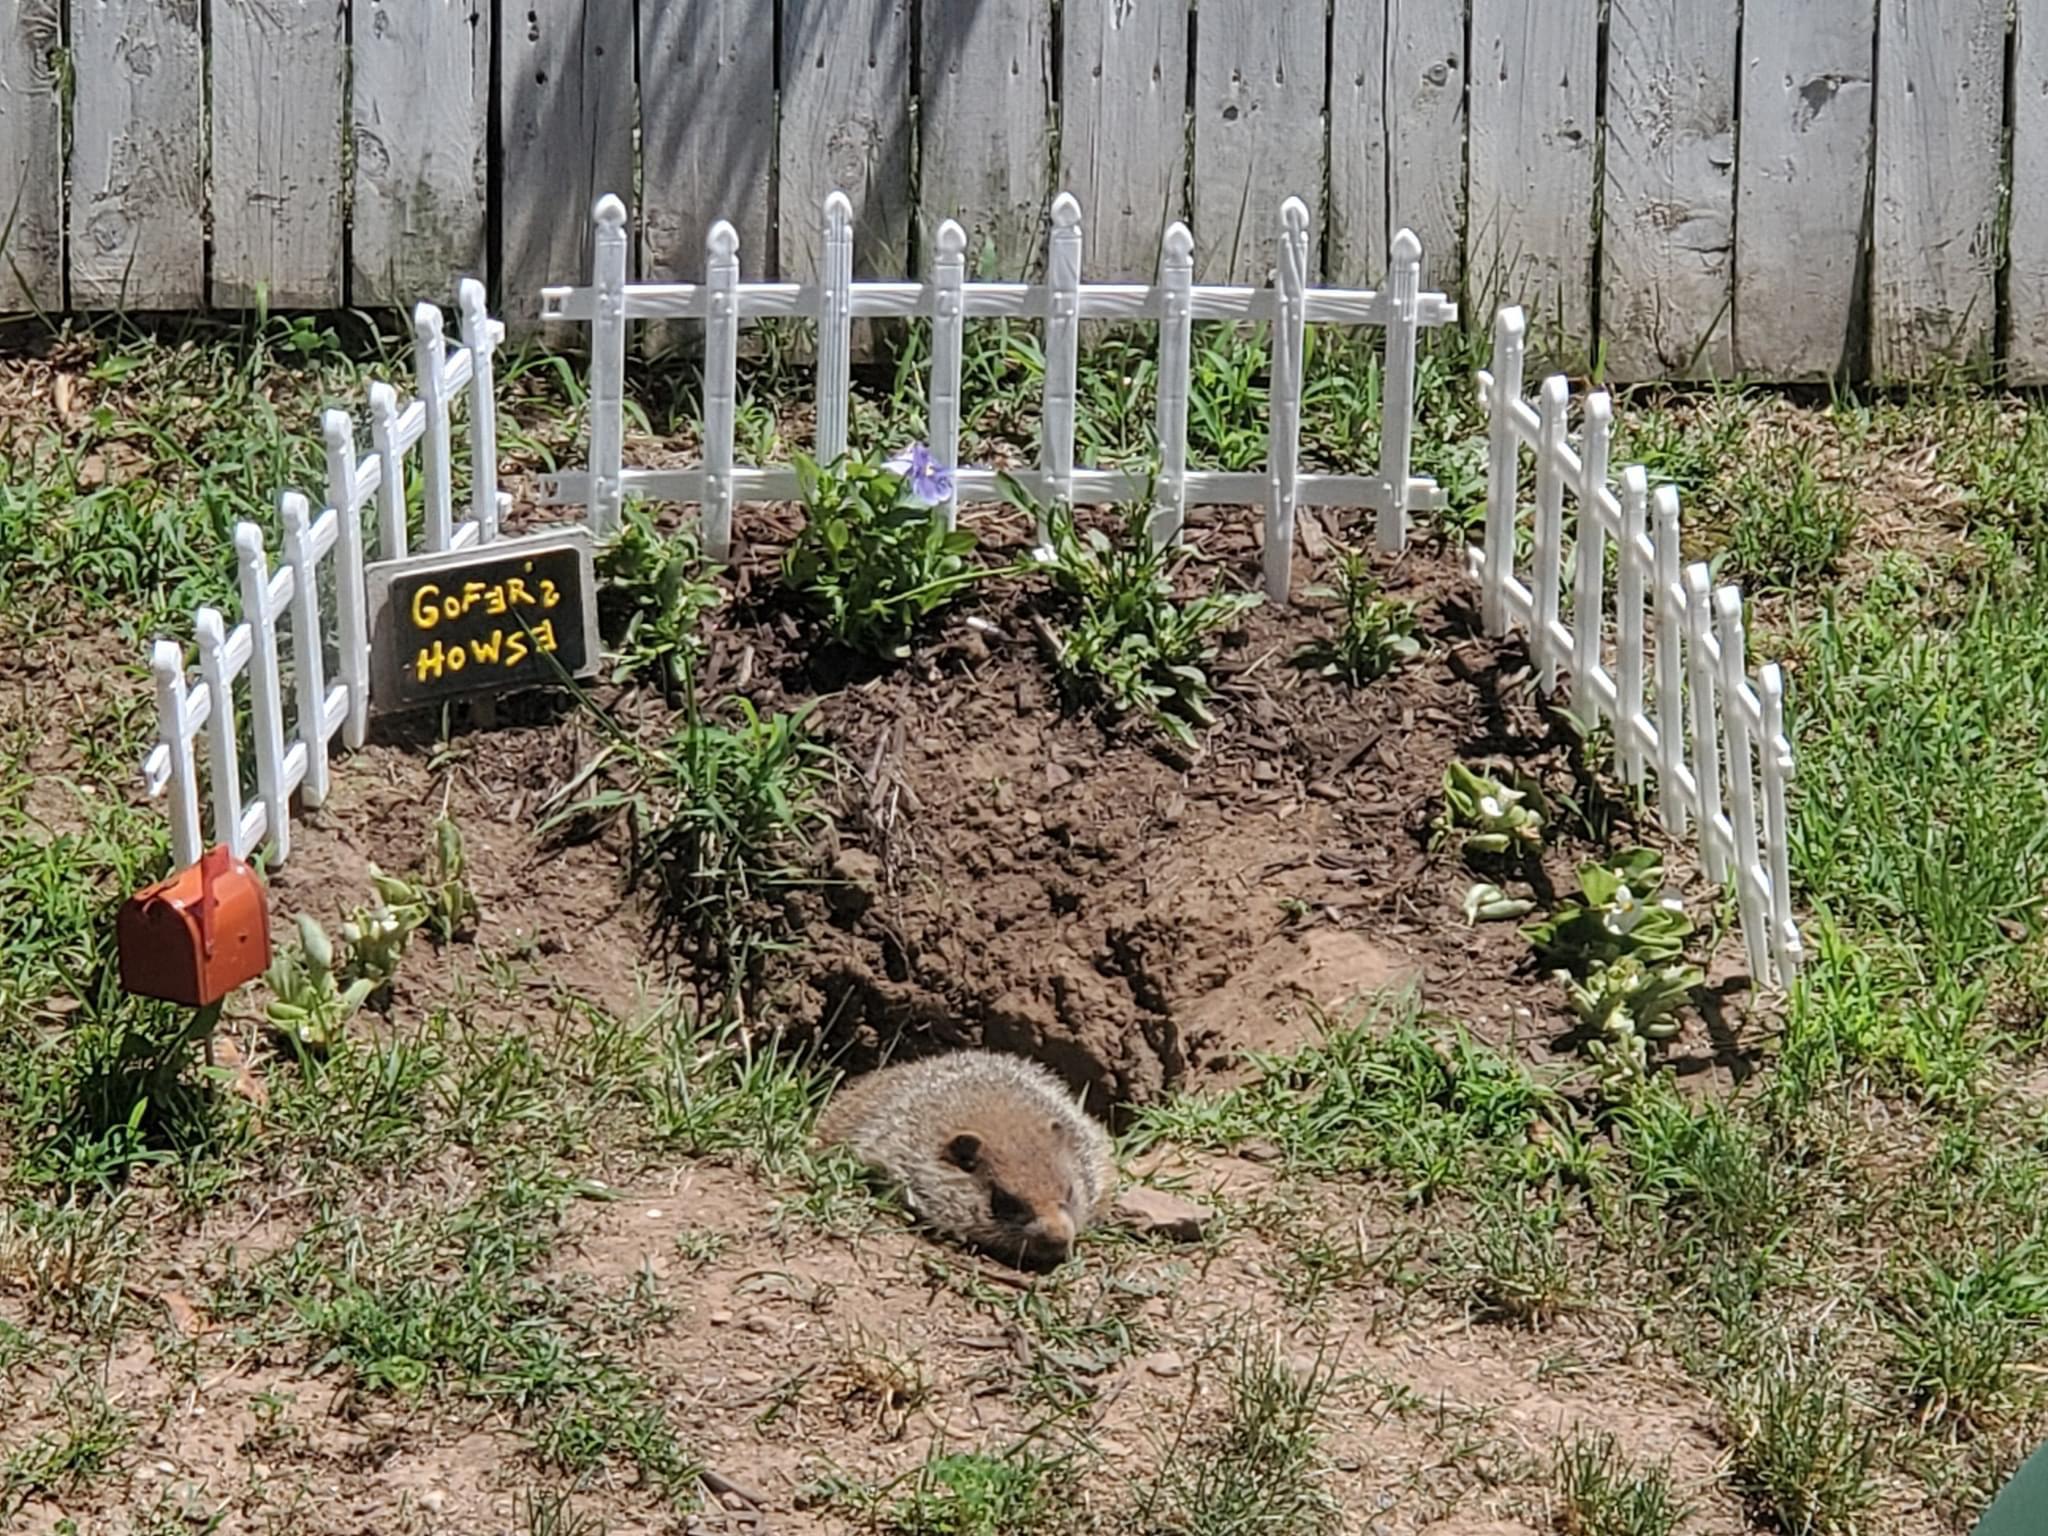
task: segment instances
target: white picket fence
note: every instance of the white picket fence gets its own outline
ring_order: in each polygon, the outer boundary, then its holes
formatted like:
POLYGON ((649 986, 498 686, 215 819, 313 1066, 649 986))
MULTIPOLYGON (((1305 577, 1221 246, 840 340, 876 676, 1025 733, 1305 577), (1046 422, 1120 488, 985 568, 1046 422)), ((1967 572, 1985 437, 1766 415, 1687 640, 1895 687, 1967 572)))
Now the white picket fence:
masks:
POLYGON ((360 458, 349 413, 333 408, 322 414, 327 468, 325 503, 315 518, 304 495, 289 490, 279 497, 283 563, 272 570, 261 527, 243 520, 234 532, 243 618, 230 629, 221 611, 209 606, 196 611, 197 678, 188 677, 181 643, 159 637, 150 652, 159 720, 158 740, 142 764, 148 794, 168 795, 174 857, 179 868, 196 861, 209 843, 227 842, 243 858, 265 844, 273 868, 289 859, 291 797, 317 808, 328 794, 330 745, 338 732, 349 749, 361 746, 367 727, 371 664, 365 564, 408 554, 407 457, 416 447, 422 480, 424 551, 435 552, 493 541, 509 498, 498 490, 493 356, 505 329, 487 314, 483 285, 466 279, 459 288, 460 344, 446 344, 442 311, 422 302, 413 314, 417 398, 401 407, 395 389, 381 381, 367 390, 371 450, 360 458), (455 407, 467 397, 471 479, 468 515, 457 522, 453 495, 452 426, 455 407), (235 683, 246 674, 257 794, 244 801, 237 735, 235 683), (210 839, 203 837, 199 764, 202 737, 212 811, 210 839), (375 499, 375 542, 366 543, 363 514, 375 499), (335 681, 327 677, 328 655, 335 657, 335 681))
POLYGON ((544 289, 543 318, 590 325, 590 468, 543 481, 542 501, 585 506, 594 536, 616 528, 625 496, 700 505, 702 547, 715 561, 729 558, 736 504, 795 500, 799 490, 793 465, 746 465, 736 461, 736 370, 742 322, 767 317, 807 318, 818 322, 815 457, 825 463, 848 451, 852 323, 863 318, 923 318, 931 321, 928 446, 936 462, 956 472, 945 513, 950 527, 962 501, 994 500, 999 486, 995 470, 959 465, 965 324, 972 319, 1037 319, 1045 325, 1040 465, 1016 478, 1043 501, 1090 504, 1126 501, 1145 492, 1144 475, 1074 464, 1077 370, 1082 323, 1090 321, 1156 322, 1159 327, 1155 540, 1178 541, 1189 505, 1265 506, 1264 585, 1274 602, 1287 599, 1298 505, 1373 508, 1377 542, 1388 553, 1405 547, 1409 511, 1439 505, 1435 482, 1411 473, 1418 332, 1456 320, 1458 308, 1441 294, 1421 292, 1421 244, 1405 229, 1393 241, 1388 281, 1378 290, 1312 288, 1308 285, 1309 215, 1299 198, 1283 204, 1271 286, 1196 285, 1191 231, 1177 221, 1164 234, 1157 283, 1083 283, 1082 209, 1070 194, 1053 202, 1045 283, 967 281, 965 230, 951 219, 939 227, 930 277, 925 282, 854 281, 852 205, 835 191, 823 203, 823 282, 812 284, 742 282, 736 231, 722 219, 709 230, 703 283, 627 283, 626 208, 615 196, 596 202, 592 284, 544 289), (1298 465, 1306 324, 1380 327, 1386 335, 1379 471, 1372 475, 1304 474, 1298 465), (1261 322, 1272 337, 1268 463, 1264 471, 1228 472, 1188 467, 1191 325, 1197 321, 1261 322), (623 464, 623 378, 628 324, 636 320, 695 320, 704 324, 703 464, 687 469, 636 469, 623 464))
POLYGON ((1748 676, 1742 597, 1733 585, 1714 586, 1706 564, 1682 565, 1678 492, 1668 484, 1651 493, 1641 465, 1624 468, 1618 488, 1608 481, 1613 406, 1605 391, 1585 398, 1578 449, 1572 449, 1568 425, 1569 387, 1562 376, 1545 379, 1534 405, 1522 396, 1526 317, 1513 306, 1495 316, 1492 369, 1479 371, 1478 390, 1489 419, 1490 447, 1484 544, 1467 550, 1468 571, 1481 584, 1485 628, 1498 637, 1517 624, 1525 631, 1543 692, 1555 694, 1566 671, 1574 710, 1589 725, 1611 722, 1617 775, 1631 785, 1651 784, 1660 820, 1675 837, 1697 828, 1701 870, 1716 883, 1734 883, 1750 974, 1760 982, 1790 982, 1804 956, 1790 901, 1787 789, 1795 764, 1784 724, 1782 673, 1774 662, 1748 676), (1520 464, 1524 447, 1534 451, 1533 537, 1527 578, 1517 570, 1520 464), (1576 510, 1567 605, 1565 506, 1568 491, 1576 510), (1616 553, 1613 622, 1608 624, 1607 549, 1616 553))
MULTIPOLYGON (((1265 506, 1265 586, 1276 602, 1287 599, 1298 504, 1373 508, 1381 548, 1404 547, 1410 511, 1438 504, 1436 485, 1410 470, 1418 331, 1456 319, 1455 306, 1420 287, 1420 246, 1404 231, 1383 290, 1307 288, 1308 215, 1298 199, 1284 205, 1274 280, 1269 288, 1193 285, 1189 230, 1169 228, 1156 285, 1083 284, 1078 204, 1064 195, 1055 206, 1046 284, 966 282, 964 231, 951 221, 940 229, 928 282, 852 282, 850 205, 836 193, 825 203, 826 281, 817 285, 741 283, 732 226, 712 227, 704 284, 627 284, 625 210, 615 197, 598 202, 593 285, 545 290, 549 318, 591 323, 591 469, 554 476, 542 499, 585 507, 594 536, 615 531, 626 495, 701 505, 705 552, 727 558, 737 504, 796 499, 794 466, 735 461, 737 337, 746 317, 814 317, 819 323, 816 452, 825 461, 847 450, 853 319, 926 316, 932 321, 929 449, 955 471, 949 525, 961 503, 996 495, 995 471, 958 465, 964 327, 969 318, 1041 318, 1046 328, 1041 465, 1018 477, 1046 501, 1116 502, 1144 493, 1145 475, 1073 464, 1080 323, 1087 320, 1155 321, 1160 325, 1155 539, 1178 540, 1189 505, 1265 506), (1371 475, 1302 474, 1298 463, 1305 324, 1379 325, 1387 333, 1380 471, 1371 475), (1220 472, 1187 466, 1191 325, 1196 320, 1267 322, 1273 339, 1268 465, 1264 472, 1220 472), (627 324, 636 319, 705 323, 704 463, 688 470, 625 467, 623 376, 627 324)), ((1680 559, 1678 495, 1633 465, 1609 483, 1612 402, 1604 392, 1587 397, 1574 450, 1564 378, 1546 379, 1534 404, 1522 397, 1525 317, 1513 307, 1495 317, 1493 363, 1476 381, 1491 429, 1484 542, 1466 553, 1492 636, 1523 627, 1546 694, 1564 690, 1587 724, 1612 723, 1617 775, 1651 789, 1660 818, 1675 837, 1697 830, 1702 872, 1735 888, 1751 975, 1787 983, 1803 959, 1790 901, 1786 789, 1794 771, 1777 665, 1749 677, 1740 592, 1680 559), (1535 459, 1531 559, 1519 569, 1520 469, 1525 448, 1535 459), (1577 513, 1567 562, 1566 493, 1577 513), (1617 553, 1609 623, 1609 545, 1617 553)), ((181 867, 203 852, 199 757, 203 738, 213 837, 243 856, 266 844, 273 866, 289 858, 291 798, 316 807, 327 797, 332 739, 357 748, 366 736, 370 661, 365 564, 408 553, 406 458, 417 448, 428 552, 492 541, 507 500, 497 489, 493 352, 504 337, 475 281, 460 285, 461 344, 448 347, 439 310, 422 303, 414 315, 417 398, 403 407, 387 384, 369 388, 370 451, 362 456, 346 411, 324 413, 328 487, 317 518, 298 492, 280 496, 284 562, 272 571, 261 528, 244 521, 235 530, 243 616, 233 628, 210 606, 196 612, 197 679, 177 642, 159 638, 152 651, 160 734, 142 769, 149 793, 169 795, 174 852, 181 867), (472 473, 468 515, 457 522, 453 495, 452 416, 466 396, 472 473), (242 797, 234 685, 247 674, 256 796, 242 797), (365 542, 365 512, 375 503, 375 542, 365 542)))

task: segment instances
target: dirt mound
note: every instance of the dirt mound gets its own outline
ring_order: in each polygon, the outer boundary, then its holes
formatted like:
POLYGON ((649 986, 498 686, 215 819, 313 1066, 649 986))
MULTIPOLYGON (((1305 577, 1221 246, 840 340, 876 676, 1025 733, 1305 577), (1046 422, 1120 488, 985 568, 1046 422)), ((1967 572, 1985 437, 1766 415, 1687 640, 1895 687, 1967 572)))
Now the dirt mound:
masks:
MULTIPOLYGON (((1063 707, 1034 637, 1029 594, 1010 593, 918 663, 854 680, 826 697, 815 719, 847 766, 826 893, 810 904, 792 957, 800 1007, 858 1071, 887 1056, 980 1044, 1028 1053, 1052 1065, 1100 1106, 1146 1103, 1250 1049, 1282 1046, 1307 1034, 1314 1014, 1405 983, 1469 1018, 1504 1016, 1524 949, 1508 927, 1468 929, 1456 913, 1467 878, 1426 850, 1426 829, 1452 756, 1535 749, 1504 718, 1490 645, 1476 639, 1461 579, 1448 563, 1414 555, 1384 573, 1389 591, 1416 604, 1427 656, 1362 689, 1307 675, 1291 659, 1328 621, 1315 607, 1258 608, 1225 644, 1213 670, 1221 724, 1184 756, 1146 727, 1118 729, 1063 707)), ((791 706, 817 695, 830 661, 809 652, 793 625, 763 616, 721 632, 708 673, 712 686, 774 678, 791 706)), ((1540 732, 1540 712, 1528 707, 1516 725, 1540 732)))

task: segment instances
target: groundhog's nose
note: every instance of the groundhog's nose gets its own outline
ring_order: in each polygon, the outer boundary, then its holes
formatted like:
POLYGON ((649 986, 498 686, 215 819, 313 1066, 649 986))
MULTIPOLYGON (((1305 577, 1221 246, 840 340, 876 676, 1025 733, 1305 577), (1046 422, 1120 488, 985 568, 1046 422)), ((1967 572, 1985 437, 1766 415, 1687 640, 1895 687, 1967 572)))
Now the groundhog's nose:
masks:
POLYGON ((1076 1236, 1075 1224, 1065 1210, 1057 1210, 1035 1221, 1031 1234, 1033 1248, 1063 1259, 1071 1254, 1076 1236))

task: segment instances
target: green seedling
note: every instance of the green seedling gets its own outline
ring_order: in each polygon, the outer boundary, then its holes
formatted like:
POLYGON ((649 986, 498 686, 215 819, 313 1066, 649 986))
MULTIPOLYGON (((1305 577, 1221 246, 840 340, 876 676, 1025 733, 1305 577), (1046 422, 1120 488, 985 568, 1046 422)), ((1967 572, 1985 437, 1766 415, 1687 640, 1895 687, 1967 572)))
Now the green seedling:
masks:
POLYGON ((324 929, 311 914, 300 914, 297 920, 299 943, 297 951, 281 950, 264 979, 275 996, 265 1011, 269 1022, 299 1046, 315 1054, 325 1054, 339 1038, 348 1019, 362 1006, 377 985, 369 976, 359 976, 344 987, 337 982, 334 948, 324 929))
POLYGON ((869 460, 843 458, 824 468, 798 454, 795 464, 806 512, 805 526, 783 558, 783 582, 821 618, 828 633, 843 644, 883 657, 905 658, 918 629, 968 587, 992 573, 968 562, 977 540, 965 529, 948 529, 935 508, 951 494, 951 476, 919 445, 907 455, 886 465, 869 460))
POLYGON ((413 935, 424 928, 438 945, 451 942, 464 927, 478 916, 477 902, 464 877, 464 858, 459 828, 445 815, 435 826, 435 866, 431 875, 413 879, 385 874, 374 862, 367 866, 374 892, 373 903, 352 912, 340 930, 348 952, 342 975, 350 980, 368 977, 379 992, 394 978, 413 935))
POLYGON ((1421 642, 1415 638, 1414 605, 1382 596, 1366 555, 1348 548, 1340 553, 1338 568, 1330 585, 1310 587, 1307 595, 1336 601, 1341 612, 1334 634, 1303 645, 1294 658, 1296 665, 1359 687, 1379 678, 1421 652, 1421 642))
POLYGON ((1433 826, 1440 842, 1458 838, 1463 855, 1529 854, 1541 849, 1544 837, 1544 817, 1532 784, 1514 787, 1454 760, 1444 772, 1444 809, 1433 826))
MULTIPOLYGON (((1194 746, 1197 730, 1215 724, 1209 703, 1214 691, 1204 667, 1215 655, 1215 637, 1261 601, 1257 594, 1210 591, 1187 600, 1175 597, 1171 575, 1184 553, 1171 546, 1156 546, 1148 533, 1153 501, 1149 492, 1123 508, 1121 538, 1114 539, 1098 529, 1077 530, 1070 507, 1055 505, 1044 516, 1048 549, 1027 557, 1021 570, 1049 574, 1055 591, 1071 616, 1065 627, 1045 626, 1055 667, 1068 694, 1099 704, 1115 717, 1136 715, 1149 720, 1183 746, 1194 746)), ((1012 502, 1039 516, 1029 494, 1006 476, 1003 485, 1012 502)))

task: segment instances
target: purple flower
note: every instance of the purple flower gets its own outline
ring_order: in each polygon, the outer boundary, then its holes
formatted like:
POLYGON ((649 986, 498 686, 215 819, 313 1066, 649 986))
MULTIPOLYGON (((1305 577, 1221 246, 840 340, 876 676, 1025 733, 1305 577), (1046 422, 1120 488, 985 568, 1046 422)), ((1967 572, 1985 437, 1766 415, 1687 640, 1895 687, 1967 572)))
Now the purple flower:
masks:
POLYGON ((913 498, 925 506, 934 506, 949 501, 953 494, 953 477, 951 471, 934 460, 925 444, 916 443, 903 453, 889 459, 884 467, 905 480, 913 498))

